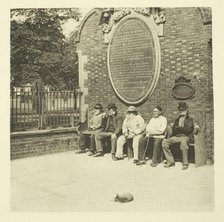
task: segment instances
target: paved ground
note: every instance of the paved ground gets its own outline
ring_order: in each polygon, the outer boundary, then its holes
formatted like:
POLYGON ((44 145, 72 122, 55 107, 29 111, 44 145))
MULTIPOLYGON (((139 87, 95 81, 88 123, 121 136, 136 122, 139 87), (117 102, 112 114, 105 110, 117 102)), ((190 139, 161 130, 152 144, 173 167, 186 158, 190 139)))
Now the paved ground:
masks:
POLYGON ((213 166, 205 166, 196 168, 192 163, 187 171, 181 171, 181 163, 177 163, 175 167, 168 169, 163 168, 162 163, 153 169, 149 164, 139 167, 126 159, 122 161, 112 161, 109 154, 99 158, 89 157, 84 154, 77 155, 73 152, 60 153, 11 161, 11 211, 33 211, 37 212, 58 211, 62 212, 69 211, 73 212, 88 211, 143 211, 147 212, 170 211, 213 211, 214 179, 213 166), (124 192, 132 192, 135 198, 133 202, 122 204, 113 201, 113 197, 118 193, 124 192))

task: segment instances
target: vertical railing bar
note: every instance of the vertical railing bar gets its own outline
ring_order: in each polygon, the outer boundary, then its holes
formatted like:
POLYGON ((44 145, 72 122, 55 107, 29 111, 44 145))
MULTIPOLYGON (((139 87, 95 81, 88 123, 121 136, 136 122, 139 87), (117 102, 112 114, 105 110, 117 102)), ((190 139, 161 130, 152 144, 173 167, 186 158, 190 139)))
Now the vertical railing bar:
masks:
POLYGON ((74 87, 73 94, 73 111, 75 114, 75 120, 77 124, 77 111, 76 107, 77 97, 77 91, 74 87))
POLYGON ((30 125, 30 117, 29 119, 30 115, 30 89, 28 89, 28 94, 27 98, 28 104, 28 128, 32 127, 30 125))
POLYGON ((75 122, 77 122, 77 115, 76 102, 77 92, 75 88, 73 90, 73 108, 72 106, 73 110, 73 111, 75 115, 75 122))
POLYGON ((38 129, 39 129, 43 128, 41 126, 41 93, 38 89, 38 121, 39 119, 38 125, 38 129))
POLYGON ((73 126, 73 121, 72 123, 73 119, 71 113, 71 101, 72 95, 71 94, 72 90, 73 89, 69 88, 68 97, 69 98, 68 105, 67 109, 68 121, 70 121, 70 124, 68 124, 72 126, 71 127, 73 126))
POLYGON ((26 114, 25 116, 26 112, 26 95, 25 86, 24 88, 23 103, 23 128, 25 131, 26 127, 26 114))
POLYGON ((49 92, 48 90, 48 104, 47 102, 48 106, 47 106, 49 110, 48 111, 48 116, 49 114, 48 118, 49 122, 49 127, 51 127, 51 110, 50 112, 51 106, 51 93, 50 88, 48 88, 49 92))
POLYGON ((61 97, 61 93, 62 92, 58 91, 59 92, 58 101, 58 106, 57 110, 58 114, 57 113, 58 118, 57 127, 60 126, 61 117, 60 112, 60 103, 61 97))
POLYGON ((70 101, 70 87, 67 91, 67 99, 69 100, 67 100, 66 115, 67 125, 70 126, 71 122, 70 111, 70 107, 69 109, 70 105, 69 107, 70 101))
MULTIPOLYGON (((65 115, 64 115, 64 123, 67 126, 67 118, 69 118, 67 117, 67 112, 68 112, 68 110, 67 111, 68 107, 67 106, 68 106, 67 101, 66 102, 64 102, 64 110, 66 110, 64 111, 65 115), (67 106, 66 106, 67 105, 67 106)), ((67 89, 65 90, 65 98, 67 98, 67 89)))
POLYGON ((65 117, 64 120, 66 121, 64 121, 67 128, 68 122, 68 89, 66 89, 65 94, 66 103, 64 103, 65 111, 65 117))
POLYGON ((64 98, 65 94, 64 90, 61 90, 60 105, 60 113, 59 122, 59 126, 63 126, 64 124, 64 108, 65 102, 64 98))
POLYGON ((45 112, 44 114, 45 116, 45 125, 46 123, 45 127, 48 127, 49 123, 48 125, 48 118, 49 120, 48 115, 48 91, 49 90, 45 89, 45 101, 44 106, 45 104, 45 110, 44 108, 45 112))
POLYGON ((68 109, 68 104, 69 100, 68 93, 68 88, 65 89, 67 90, 64 89, 65 98, 64 103, 64 108, 63 112, 64 118, 64 124, 67 128, 69 126, 67 113, 68 109))
POLYGON ((18 107, 17 102, 17 89, 16 87, 15 91, 16 105, 15 103, 16 107, 15 112, 16 110, 15 115, 16 116, 15 123, 15 128, 17 131, 17 120, 18 122, 17 118, 19 118, 17 116, 18 112, 17 111, 18 107))
POLYGON ((26 94, 27 94, 25 90, 24 93, 24 126, 25 130, 27 126, 26 125, 26 118, 27 120, 26 113, 27 113, 26 110, 26 94))
POLYGON ((58 116, 58 112, 59 98, 59 92, 57 88, 57 102, 56 115, 56 125, 58 128, 58 121, 59 123, 58 116))
POLYGON ((53 100, 54 98, 54 102, 53 105, 54 103, 53 110, 53 125, 55 128, 55 104, 56 106, 55 101, 55 89, 53 93, 54 97, 53 100))
POLYGON ((79 119, 77 107, 78 100, 79 98, 78 97, 79 95, 78 90, 74 90, 74 107, 76 115, 76 122, 80 120, 79 119))
POLYGON ((13 111, 14 113, 14 89, 12 85, 11 88, 12 86, 11 91, 11 98, 10 96, 11 100, 11 119, 10 128, 10 132, 14 131, 13 130, 13 126, 14 122, 13 120, 14 116, 13 111))
POLYGON ((33 113, 34 109, 35 100, 33 90, 32 91, 33 87, 31 90, 31 102, 32 106, 30 107, 32 107, 31 116, 31 126, 33 129, 33 120, 34 116, 33 118, 34 112, 33 113))
POLYGON ((22 95, 21 99, 22 97, 21 101, 23 102, 23 104, 21 103, 21 116, 22 116, 21 118, 22 122, 21 120, 23 131, 25 127, 24 124, 25 123, 24 116, 24 112, 25 98, 25 87, 23 87, 23 91, 22 95))
POLYGON ((20 113, 19 117, 19 121, 20 129, 22 128, 21 118, 22 120, 21 111, 21 89, 20 87, 20 91, 19 104, 19 113, 20 113))
POLYGON ((54 103, 54 92, 55 91, 51 90, 51 102, 50 106, 51 120, 51 128, 53 124, 53 107, 52 107, 54 103))
POLYGON ((57 128, 58 124, 58 105, 59 97, 58 90, 56 90, 57 97, 56 101, 57 101, 55 108, 56 108, 55 111, 55 116, 56 124, 55 124, 57 128))

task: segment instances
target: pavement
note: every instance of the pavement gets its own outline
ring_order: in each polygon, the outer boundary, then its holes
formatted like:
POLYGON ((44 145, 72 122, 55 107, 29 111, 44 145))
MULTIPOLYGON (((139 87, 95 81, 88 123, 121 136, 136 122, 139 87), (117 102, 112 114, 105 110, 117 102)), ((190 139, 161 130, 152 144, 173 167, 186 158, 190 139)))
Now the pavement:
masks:
POLYGON ((121 161, 113 161, 109 153, 102 157, 90 157, 85 154, 77 154, 73 151, 59 153, 43 156, 20 159, 11 161, 11 211, 16 212, 97 212, 191 212, 198 212, 213 211, 214 205, 214 166, 204 166, 196 168, 194 164, 190 164, 188 169, 183 172, 181 163, 176 163, 176 166, 168 169, 163 167, 163 164, 159 164, 156 168, 151 168, 149 160, 146 165, 141 166, 137 166, 133 164, 132 160, 125 159, 121 161), (117 193, 125 193, 130 191, 134 196, 134 201, 127 203, 122 203, 114 202, 113 200, 117 193))

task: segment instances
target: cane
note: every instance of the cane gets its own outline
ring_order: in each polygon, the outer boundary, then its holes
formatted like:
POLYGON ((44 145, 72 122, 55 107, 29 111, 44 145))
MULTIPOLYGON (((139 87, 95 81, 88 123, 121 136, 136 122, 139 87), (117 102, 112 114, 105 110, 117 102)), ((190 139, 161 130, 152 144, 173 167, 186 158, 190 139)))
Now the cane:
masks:
MULTIPOLYGON (((148 136, 147 141, 143 155, 143 158, 142 159, 146 158, 145 157, 146 152, 148 148, 150 136, 148 136)), ((140 162, 140 166, 142 166, 142 162, 140 162)))

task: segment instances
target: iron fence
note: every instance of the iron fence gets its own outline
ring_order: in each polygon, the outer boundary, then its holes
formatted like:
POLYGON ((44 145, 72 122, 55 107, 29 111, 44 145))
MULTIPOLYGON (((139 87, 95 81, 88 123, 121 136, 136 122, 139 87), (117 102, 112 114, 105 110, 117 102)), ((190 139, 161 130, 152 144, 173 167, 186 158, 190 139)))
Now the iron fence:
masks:
POLYGON ((42 89, 41 91, 36 89, 35 87, 12 87, 10 95, 10 102, 11 132, 28 130, 37 129, 54 128, 61 127, 73 127, 79 123, 79 108, 80 94, 79 89, 61 90, 53 90, 49 88, 42 89))

